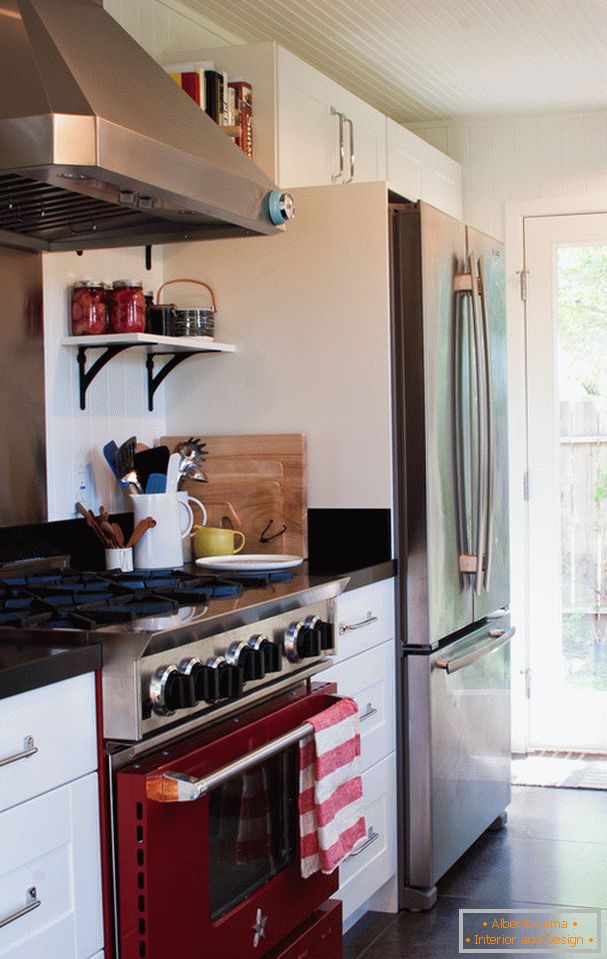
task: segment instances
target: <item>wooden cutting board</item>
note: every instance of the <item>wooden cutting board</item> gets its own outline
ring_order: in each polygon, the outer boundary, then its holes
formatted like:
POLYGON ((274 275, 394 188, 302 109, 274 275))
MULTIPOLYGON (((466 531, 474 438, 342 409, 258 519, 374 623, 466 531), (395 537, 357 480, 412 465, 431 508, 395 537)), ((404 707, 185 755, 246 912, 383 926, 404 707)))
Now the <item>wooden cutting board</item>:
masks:
MULTIPOLYGON (((209 480, 209 484, 191 483, 186 486, 189 492, 203 501, 209 512, 209 525, 221 525, 221 510, 226 502, 240 520, 240 527, 248 540, 244 551, 251 553, 285 553, 308 557, 307 530, 306 434, 261 434, 211 435, 194 432, 206 442, 208 455, 203 468, 209 480), (266 543, 259 542, 260 536, 271 519, 272 524, 265 538, 287 526, 283 533, 266 543)), ((176 446, 190 435, 163 437, 158 441, 173 450, 176 446)))

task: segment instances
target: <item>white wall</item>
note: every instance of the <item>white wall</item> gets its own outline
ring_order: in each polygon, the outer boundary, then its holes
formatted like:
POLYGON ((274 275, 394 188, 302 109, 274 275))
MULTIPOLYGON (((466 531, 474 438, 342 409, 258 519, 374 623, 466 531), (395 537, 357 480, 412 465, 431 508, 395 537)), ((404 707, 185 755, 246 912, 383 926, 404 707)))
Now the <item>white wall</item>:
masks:
POLYGON ((464 220, 496 237, 505 238, 504 203, 508 201, 582 198, 607 190, 607 112, 557 114, 529 117, 452 121, 412 124, 410 129, 460 162, 463 168, 464 220))
POLYGON ((103 6, 134 38, 150 54, 157 59, 197 48, 213 47, 242 42, 239 38, 223 29, 176 0, 104 0, 103 6))
POLYGON ((385 183, 294 190, 298 213, 283 235, 165 246, 165 275, 190 276, 211 282, 218 296, 217 339, 236 344, 237 353, 187 360, 166 382, 168 433, 209 433, 306 432, 308 439, 308 494, 310 507, 387 508, 391 506, 390 345, 387 212, 385 183))
MULTIPOLYGON (((75 253, 52 253, 43 256, 47 446, 47 472, 49 519, 62 519, 74 515, 74 503, 79 498, 88 508, 97 508, 101 502, 109 509, 122 509, 127 503, 103 460, 102 448, 111 438, 120 443, 132 434, 148 445, 165 431, 165 394, 163 385, 156 394, 154 414, 147 411, 147 386, 144 348, 129 350, 115 358, 100 373, 88 389, 85 412, 79 409, 77 350, 60 345, 62 338, 69 334, 69 313, 72 283, 79 279, 100 279, 107 282, 124 277, 143 278, 146 287, 156 290, 162 281, 161 255, 155 250, 153 270, 149 273, 144 270, 144 255, 142 247, 125 250, 86 251, 81 258, 75 253), (81 491, 78 476, 79 466, 88 466, 85 476, 86 489, 81 491)), ((90 350, 87 366, 99 355, 99 351, 90 350)))

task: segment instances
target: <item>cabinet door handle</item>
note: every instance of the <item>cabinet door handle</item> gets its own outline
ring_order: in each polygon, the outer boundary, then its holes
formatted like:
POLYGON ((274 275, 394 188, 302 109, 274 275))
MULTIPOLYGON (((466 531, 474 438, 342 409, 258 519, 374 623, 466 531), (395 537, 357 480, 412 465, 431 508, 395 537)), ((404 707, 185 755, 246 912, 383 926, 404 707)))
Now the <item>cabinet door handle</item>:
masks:
POLYGON ((342 635, 350 631, 358 630, 359 629, 378 621, 378 617, 373 615, 369 612, 365 620, 351 624, 347 624, 339 623, 339 634, 342 635))
POLYGON ((24 741, 24 749, 20 752, 4 758, 0 760, 0 767, 5 766, 23 759, 30 757, 38 752, 38 748, 34 744, 33 737, 27 736, 24 741))
POLYGON ((368 830, 366 841, 357 849, 352 852, 346 857, 346 861, 359 855, 363 852, 380 837, 380 834, 374 830, 373 826, 370 826, 368 830))
POLYGON ((0 920, 0 928, 4 927, 33 911, 41 905, 41 901, 37 897, 36 887, 31 887, 27 892, 27 902, 26 906, 10 915, 0 920))
POLYGON ((367 703, 367 705, 365 713, 359 716, 359 722, 361 723, 370 718, 378 713, 378 709, 373 706, 372 703, 367 703))
POLYGON ((339 117, 339 170, 337 174, 333 174, 331 177, 332 182, 336 183, 343 177, 345 170, 345 155, 344 132, 344 125, 345 117, 343 113, 342 113, 332 106, 331 109, 331 115, 339 117))
POLYGON ((350 146, 349 157, 349 162, 350 174, 345 183, 349 183, 353 181, 355 173, 355 161, 354 142, 353 121, 348 117, 344 117, 344 121, 349 127, 349 142, 350 146))

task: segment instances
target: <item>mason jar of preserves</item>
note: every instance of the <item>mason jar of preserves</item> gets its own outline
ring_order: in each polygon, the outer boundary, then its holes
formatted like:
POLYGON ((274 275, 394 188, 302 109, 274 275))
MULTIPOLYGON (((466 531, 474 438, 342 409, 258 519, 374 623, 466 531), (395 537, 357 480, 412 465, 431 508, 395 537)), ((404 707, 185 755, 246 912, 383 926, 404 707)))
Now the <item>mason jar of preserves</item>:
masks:
POLYGON ((71 304, 71 331, 73 336, 94 335, 105 334, 109 332, 109 319, 105 294, 105 288, 103 283, 99 281, 79 281, 73 285, 71 304))
POLYGON ((113 333, 127 333, 146 332, 146 306, 142 282, 134 280, 118 280, 113 283, 111 303, 110 330, 113 333))

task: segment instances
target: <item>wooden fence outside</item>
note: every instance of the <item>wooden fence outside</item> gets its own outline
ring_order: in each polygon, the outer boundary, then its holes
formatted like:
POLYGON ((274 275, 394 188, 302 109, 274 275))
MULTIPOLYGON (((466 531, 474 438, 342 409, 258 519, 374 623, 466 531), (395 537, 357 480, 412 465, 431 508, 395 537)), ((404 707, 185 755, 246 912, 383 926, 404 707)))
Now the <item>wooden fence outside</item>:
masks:
POLYGON ((571 616, 595 614, 595 641, 604 642, 607 636, 600 614, 607 614, 607 402, 599 398, 561 402, 561 444, 562 568, 562 596, 563 614, 571 616))

